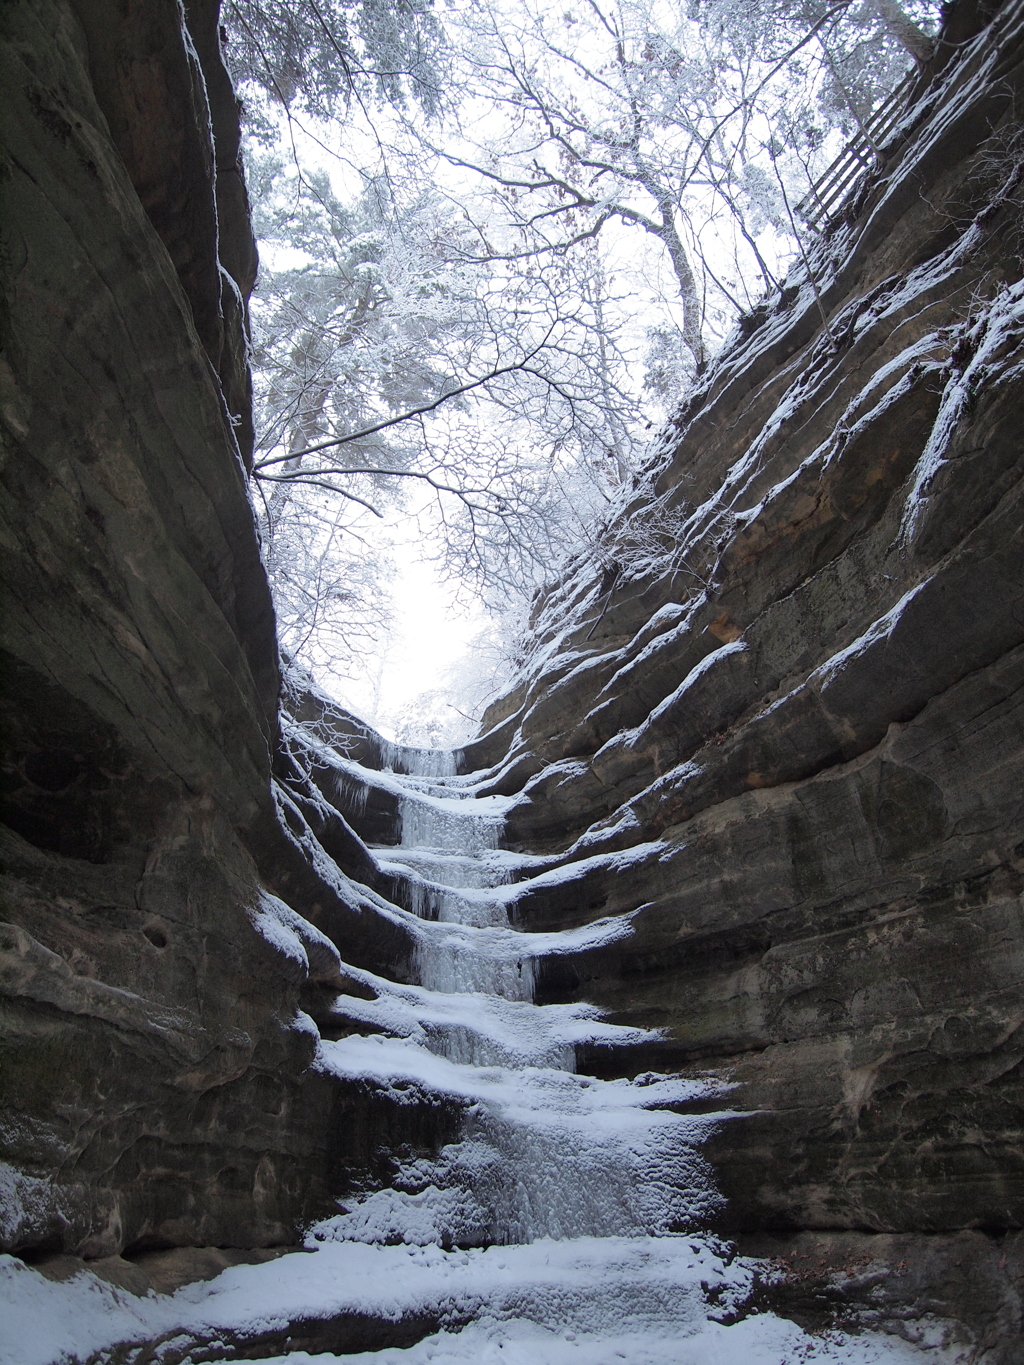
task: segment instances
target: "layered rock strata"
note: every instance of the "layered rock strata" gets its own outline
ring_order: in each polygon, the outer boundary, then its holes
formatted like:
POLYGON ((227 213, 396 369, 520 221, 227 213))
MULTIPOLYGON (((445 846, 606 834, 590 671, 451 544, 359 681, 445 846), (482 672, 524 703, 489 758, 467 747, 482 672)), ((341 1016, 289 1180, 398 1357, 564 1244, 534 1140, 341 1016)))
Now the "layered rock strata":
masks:
POLYGON ((619 944, 542 963, 539 999, 598 1001, 618 1020, 664 1030, 661 1058, 726 1072, 737 1083, 736 1106, 750 1115, 723 1128, 714 1145, 734 1227, 921 1230, 1019 1228, 1024 1206, 1022 1151, 1022 826, 1024 615, 1021 418, 1024 392, 1020 96, 1024 10, 1012 3, 916 91, 900 127, 850 204, 787 283, 748 317, 670 433, 652 485, 605 541, 603 562, 582 562, 536 604, 525 680, 491 711, 492 732, 469 747, 467 762, 498 762, 490 789, 523 792, 508 814, 509 846, 543 852, 562 876, 523 886, 515 911, 521 928, 545 930, 630 912, 634 933, 619 944))
MULTIPOLYGON (((962 3, 878 166, 782 290, 749 315, 674 425, 625 517, 535 605, 528 666, 459 760, 473 794, 511 797, 504 840, 520 854, 506 904, 523 935, 628 915, 630 930, 599 947, 537 953, 538 1000, 596 1002, 612 1021, 653 1030, 643 1046, 581 1049, 579 1067, 610 1076, 654 1067, 713 1074, 730 1086, 734 1111, 709 1148, 726 1197, 723 1229, 799 1255, 813 1232, 832 1259, 913 1256, 947 1274, 962 1237, 1016 1267, 1022 1210, 1022 671, 1024 667, 1020 422, 1024 375, 1021 197, 1024 6, 1010 2, 993 16, 962 3)), ((283 719, 272 613, 246 488, 245 302, 255 266, 237 157, 237 114, 218 59, 215 8, 26 1, 5 8, 3 425, 5 658, 3 1033, 4 1248, 102 1259, 111 1276, 160 1247, 282 1245, 350 1186, 386 1182, 392 1152, 432 1151, 461 1129, 458 1106, 437 1096, 339 1080, 315 1065, 317 1040, 357 1026, 336 1003, 369 988, 346 965, 404 982, 417 979, 412 914, 424 912, 423 886, 372 847, 400 841, 400 798, 383 769, 414 771, 424 756, 397 749, 292 678, 283 719)), ((1012 1329, 1008 1288, 989 1316, 1012 1329)))
MULTIPOLYGON (((301 799, 326 837, 323 811, 288 765, 278 726, 280 677, 273 614, 245 480, 248 411, 244 308, 256 264, 237 159, 237 110, 216 50, 216 7, 25 1, 4 6, 3 318, 2 359, 4 658, 3 903, 0 978, 3 994, 2 1246, 32 1254, 61 1250, 98 1258, 137 1246, 293 1244, 299 1221, 327 1207, 350 1179, 388 1170, 382 1152, 396 1139, 433 1148, 456 1118, 435 1096, 417 1104, 329 1080, 313 1069, 317 1033, 299 1005, 343 984, 337 947, 278 896, 333 928, 350 961, 392 970, 411 952, 398 915, 313 853, 301 799)), ((334 815, 336 853, 359 844, 334 815)))

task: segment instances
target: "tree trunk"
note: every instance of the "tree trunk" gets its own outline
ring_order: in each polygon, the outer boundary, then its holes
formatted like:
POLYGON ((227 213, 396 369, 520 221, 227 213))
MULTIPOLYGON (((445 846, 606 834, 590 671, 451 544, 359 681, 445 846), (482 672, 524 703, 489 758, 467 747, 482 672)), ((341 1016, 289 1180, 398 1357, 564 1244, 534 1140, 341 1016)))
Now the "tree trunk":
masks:
POLYGON ((702 338, 701 309, 696 280, 685 248, 675 223, 674 206, 669 198, 659 198, 658 208, 662 218, 662 226, 659 234, 669 254, 678 283, 683 307, 683 340, 693 356, 699 373, 705 368, 707 358, 702 338))
POLYGON ((875 0, 876 12, 890 32, 920 66, 927 61, 933 54, 933 41, 913 21, 895 0, 875 0))

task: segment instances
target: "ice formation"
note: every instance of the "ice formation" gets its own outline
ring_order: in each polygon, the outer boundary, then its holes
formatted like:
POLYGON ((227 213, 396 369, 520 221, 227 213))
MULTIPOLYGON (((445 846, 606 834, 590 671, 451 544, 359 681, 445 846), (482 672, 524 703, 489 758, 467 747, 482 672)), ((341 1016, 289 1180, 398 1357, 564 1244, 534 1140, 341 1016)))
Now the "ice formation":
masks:
MULTIPOLYGON (((605 919, 568 932, 527 934, 510 927, 507 912, 515 872, 529 874, 531 859, 500 851, 501 798, 475 799, 450 755, 395 750, 389 772, 366 775, 377 784, 400 789, 401 846, 375 850, 384 869, 408 879, 421 985, 401 985, 349 967, 350 977, 373 989, 375 999, 341 995, 334 1010, 359 1031, 319 1045, 319 1067, 405 1095, 409 1088, 451 1098, 465 1113, 460 1140, 401 1165, 389 1188, 367 1190, 306 1231, 309 1254, 232 1270, 168 1296, 138 1298, 87 1276, 52 1285, 9 1256, 0 1258, 0 1290, 8 1306, 6 1356, 11 1365, 38 1365, 133 1357, 128 1343, 215 1341, 222 1331, 243 1339, 284 1328, 291 1321, 357 1312, 391 1321, 423 1314, 441 1328, 412 1346, 337 1356, 284 1355, 290 1365, 349 1360, 402 1365, 503 1361, 529 1365, 782 1365, 797 1361, 864 1364, 953 1360, 935 1341, 909 1342, 868 1334, 814 1336, 770 1313, 746 1311, 758 1269, 705 1230, 721 1200, 700 1147, 711 1128, 732 1120, 724 1083, 648 1073, 634 1080, 601 1080, 575 1073, 576 1047, 583 1042, 631 1043, 651 1035, 606 1023, 587 1005, 536 1005, 532 999, 538 959, 631 933, 629 916, 605 919), (698 1116, 677 1112, 690 1101, 719 1099, 722 1111, 698 1116)), ((290 911, 268 897, 267 932, 289 934, 301 952, 290 911)), ((358 765, 346 763, 345 783, 362 780, 358 765)))

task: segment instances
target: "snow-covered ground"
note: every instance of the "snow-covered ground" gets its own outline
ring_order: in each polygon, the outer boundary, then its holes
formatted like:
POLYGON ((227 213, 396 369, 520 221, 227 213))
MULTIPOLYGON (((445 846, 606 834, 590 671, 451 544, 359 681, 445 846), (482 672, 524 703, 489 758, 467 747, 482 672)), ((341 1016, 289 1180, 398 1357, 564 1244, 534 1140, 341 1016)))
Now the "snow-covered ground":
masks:
POLYGON ((809 1336, 794 1324, 765 1313, 729 1325, 716 1321, 744 1299, 753 1279, 751 1263, 726 1260, 703 1238, 678 1236, 666 1238, 579 1238, 447 1253, 438 1247, 381 1246, 337 1242, 325 1244, 313 1255, 292 1255, 265 1265, 230 1268, 211 1282, 187 1287, 170 1296, 136 1297, 86 1276, 54 1285, 11 1258, 0 1258, 5 1305, 2 1359, 12 1365, 49 1365, 52 1361, 82 1360, 119 1342, 151 1342, 163 1338, 169 1351, 180 1345, 182 1335, 213 1341, 224 1334, 256 1336, 311 1317, 360 1313, 391 1321, 425 1310, 436 1314, 443 1328, 410 1348, 329 1356, 294 1352, 283 1357, 292 1365, 336 1360, 394 1365, 500 1362, 518 1365, 757 1365, 794 1365, 798 1362, 844 1362, 851 1365, 915 1365, 955 1357, 874 1334, 809 1336))
POLYGON ((701 1147, 710 1129, 742 1118, 729 1110, 727 1084, 647 1074, 634 1080, 601 1080, 575 1074, 575 1046, 585 1041, 635 1043, 642 1031, 610 1026, 586 1005, 538 1006, 531 1001, 537 958, 631 933, 629 917, 603 920, 565 933, 523 934, 507 924, 510 858, 499 853, 500 799, 475 800, 458 778, 383 775, 376 780, 402 789, 403 845, 380 855, 427 880, 421 907, 441 920, 414 919, 422 985, 404 986, 352 970, 377 998, 340 997, 335 1011, 361 1032, 320 1044, 318 1065, 341 1076, 366 1079, 407 1096, 410 1087, 456 1099, 466 1114, 460 1140, 401 1167, 390 1189, 366 1191, 307 1232, 307 1250, 261 1265, 239 1266, 171 1295, 134 1296, 86 1274, 54 1284, 14 1258, 0 1256, 0 1362, 11 1365, 135 1358, 130 1344, 147 1345, 146 1361, 187 1359, 191 1342, 204 1360, 220 1339, 245 1356, 245 1341, 306 1321, 353 1316, 390 1323, 419 1319, 430 1334, 413 1346, 338 1356, 284 1355, 291 1365, 333 1360, 418 1365, 422 1362, 511 1362, 518 1365, 791 1365, 801 1362, 906 1365, 955 1360, 937 1326, 914 1343, 879 1335, 809 1334, 793 1323, 747 1307, 760 1269, 703 1229, 721 1202, 701 1147), (720 1113, 696 1116, 677 1112, 696 1098, 721 1102, 720 1113))

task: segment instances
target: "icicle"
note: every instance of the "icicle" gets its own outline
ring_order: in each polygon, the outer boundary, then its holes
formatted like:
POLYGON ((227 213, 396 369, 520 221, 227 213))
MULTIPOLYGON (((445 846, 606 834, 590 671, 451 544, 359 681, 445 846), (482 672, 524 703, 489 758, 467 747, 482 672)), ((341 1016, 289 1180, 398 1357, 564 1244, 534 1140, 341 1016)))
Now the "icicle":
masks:
POLYGON ((365 783, 359 781, 343 768, 336 773, 335 781, 341 809, 356 814, 361 814, 365 812, 369 797, 369 786, 365 783))
POLYGON ((401 843, 403 848, 423 848, 454 851, 465 854, 497 849, 504 823, 503 818, 460 811, 409 794, 400 799, 401 843))
POLYGON ((479 929, 474 932, 472 939, 433 933, 421 939, 417 949, 417 960, 421 982, 428 989, 445 993, 482 993, 496 995, 511 1001, 533 1001, 536 969, 525 935, 509 931, 479 929))
POLYGON ((382 767, 397 773, 420 777, 440 779, 455 776, 461 751, 412 747, 381 740, 381 759, 382 767))
MULTIPOLYGON (((394 862, 401 867, 407 867, 427 881, 458 889, 485 889, 505 885, 512 879, 509 868, 486 856, 490 850, 483 850, 477 855, 462 855, 448 851, 402 846, 401 857, 394 862)), ((393 862, 389 856, 386 861, 393 862)))

